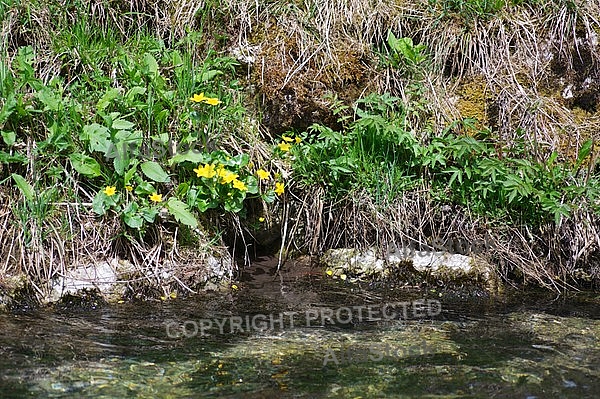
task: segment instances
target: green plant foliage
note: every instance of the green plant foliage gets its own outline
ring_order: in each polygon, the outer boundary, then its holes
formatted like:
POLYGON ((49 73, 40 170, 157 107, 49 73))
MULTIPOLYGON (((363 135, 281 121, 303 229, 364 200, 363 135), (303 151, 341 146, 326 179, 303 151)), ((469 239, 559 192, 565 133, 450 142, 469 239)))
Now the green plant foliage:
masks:
MULTIPOLYGON (((240 87, 235 77, 237 61, 209 49, 200 60, 190 46, 166 48, 164 42, 143 32, 125 39, 109 27, 100 31, 89 26, 86 15, 74 25, 53 35, 52 47, 64 64, 60 75, 42 80, 38 75, 35 50, 32 46, 20 47, 11 64, 0 60, 0 134, 0 163, 8 167, 2 171, 27 197, 26 202, 32 204, 42 197, 32 195, 33 187, 77 184, 93 194, 92 209, 97 215, 115 212, 129 228, 143 232, 148 223, 156 223, 158 215, 170 215, 178 222, 193 228, 198 226, 195 213, 216 209, 243 214, 246 199, 260 197, 272 203, 283 190, 282 178, 273 176, 259 181, 247 154, 231 154, 221 148, 228 137, 238 129, 244 118, 244 108, 233 99, 240 87), (39 180, 33 185, 18 174, 22 164, 34 164, 39 180), (200 177, 192 170, 205 162, 216 167, 213 178, 200 177)), ((65 187, 66 194, 78 195, 76 187, 65 187)), ((76 197, 66 199, 73 202, 80 200, 76 197)))
POLYGON ((367 190, 377 202, 393 200, 400 192, 413 189, 417 185, 426 184, 438 200, 460 204, 479 214, 499 218, 508 217, 525 223, 536 224, 548 220, 558 223, 580 204, 597 202, 596 176, 579 177, 581 166, 591 155, 592 141, 585 142, 580 150, 575 164, 556 163, 556 153, 547 162, 539 163, 529 158, 527 146, 519 143, 504 156, 499 157, 493 142, 488 139, 490 132, 477 130, 474 120, 467 119, 453 123, 438 137, 432 138, 429 143, 423 143, 412 133, 405 117, 411 107, 388 95, 371 95, 357 102, 355 109, 356 119, 341 133, 321 125, 314 125, 303 135, 307 138, 294 150, 295 160, 293 165, 296 178, 306 185, 322 184, 334 200, 358 190, 367 190))
POLYGON ((427 49, 425 45, 421 44, 415 45, 410 37, 397 38, 390 29, 387 38, 387 44, 389 49, 388 53, 384 58, 386 64, 394 68, 402 70, 410 77, 420 77, 428 61, 427 49))
POLYGON ((430 6, 440 11, 440 18, 445 19, 457 19, 461 21, 464 27, 468 28, 472 26, 476 20, 485 20, 489 19, 509 4, 516 4, 521 1, 491 0, 429 0, 430 6))

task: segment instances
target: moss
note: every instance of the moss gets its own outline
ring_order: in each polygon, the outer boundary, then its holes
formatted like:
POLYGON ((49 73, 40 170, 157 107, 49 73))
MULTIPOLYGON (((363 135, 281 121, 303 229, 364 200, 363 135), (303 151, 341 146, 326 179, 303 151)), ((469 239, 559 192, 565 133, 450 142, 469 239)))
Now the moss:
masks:
POLYGON ((459 99, 457 104, 457 108, 460 113, 461 118, 469 118, 476 119, 479 123, 481 128, 492 125, 496 122, 491 119, 488 113, 488 104, 493 101, 493 97, 487 86, 484 78, 480 76, 477 76, 472 79, 462 84, 458 91, 459 99))
POLYGON ((25 274, 21 274, 17 275, 8 275, 0 276, 0 311, 6 311, 17 312, 30 310, 39 306, 39 302, 37 301, 34 289, 25 274))
POLYGON ((261 51, 257 58, 257 63, 252 71, 251 82, 259 88, 259 95, 262 102, 263 122, 275 134, 294 129, 302 130, 317 122, 330 126, 335 126, 337 121, 323 97, 328 94, 333 94, 348 104, 358 99, 364 92, 370 81, 370 73, 367 67, 368 62, 360 51, 353 49, 350 44, 343 41, 333 43, 332 52, 310 48, 306 50, 306 43, 302 43, 303 38, 296 34, 291 34, 281 26, 271 21, 262 25, 251 39, 250 43, 261 43, 261 51))

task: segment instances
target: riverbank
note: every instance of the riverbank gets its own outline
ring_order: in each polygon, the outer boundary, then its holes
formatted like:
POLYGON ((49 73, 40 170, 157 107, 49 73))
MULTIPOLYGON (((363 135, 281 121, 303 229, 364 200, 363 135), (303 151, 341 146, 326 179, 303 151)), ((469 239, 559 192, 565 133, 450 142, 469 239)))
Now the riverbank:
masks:
POLYGON ((467 296, 439 287, 419 291, 406 287, 359 286, 321 275, 303 274, 309 269, 290 263, 279 276, 272 275, 277 263, 276 259, 261 271, 256 264, 247 270, 249 275, 241 277, 238 288, 225 293, 203 293, 184 300, 150 301, 86 307, 76 304, 9 314, 0 312, 0 347, 5 355, 0 358, 0 391, 11 398, 42 397, 84 398, 136 396, 142 398, 192 397, 273 398, 421 397, 426 395, 491 397, 500 393, 507 397, 528 397, 595 398, 599 389, 600 302, 597 294, 568 293, 558 298, 552 291, 516 291, 493 297, 478 295, 467 296))
POLYGON ((280 262, 307 255, 319 258, 330 249, 373 250, 387 267, 387 255, 403 248, 465 256, 477 251, 477 263, 491 265, 496 278, 509 284, 542 286, 557 291, 597 288, 600 275, 599 188, 596 141, 600 125, 599 10, 596 3, 553 0, 537 2, 380 2, 375 5, 358 2, 252 2, 229 0, 225 3, 188 1, 176 5, 164 3, 60 2, 1 3, 0 17, 2 33, 0 69, 0 225, 5 226, 0 234, 0 286, 5 298, 17 298, 21 291, 38 303, 52 301, 75 286, 98 287, 100 275, 118 286, 112 302, 143 298, 162 300, 231 285, 256 256, 276 254, 280 262))

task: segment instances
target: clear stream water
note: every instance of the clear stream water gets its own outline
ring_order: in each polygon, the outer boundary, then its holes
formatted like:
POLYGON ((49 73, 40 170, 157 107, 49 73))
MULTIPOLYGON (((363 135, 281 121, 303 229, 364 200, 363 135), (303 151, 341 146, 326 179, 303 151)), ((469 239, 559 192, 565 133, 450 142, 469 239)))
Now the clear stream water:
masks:
POLYGON ((0 398, 347 398, 600 398, 600 295, 587 293, 568 297, 514 293, 492 299, 480 294, 387 287, 374 288, 331 279, 318 273, 285 272, 281 278, 273 278, 271 271, 259 268, 243 277, 238 290, 158 303, 133 303, 84 309, 72 308, 0 314, 0 398))

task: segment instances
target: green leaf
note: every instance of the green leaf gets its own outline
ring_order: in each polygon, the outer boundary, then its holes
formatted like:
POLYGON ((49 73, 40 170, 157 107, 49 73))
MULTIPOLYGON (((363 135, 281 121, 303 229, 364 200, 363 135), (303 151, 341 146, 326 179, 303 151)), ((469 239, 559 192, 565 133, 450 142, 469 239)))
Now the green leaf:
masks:
POLYGON ((139 195, 148 195, 153 193, 157 191, 152 185, 151 183, 144 181, 143 181, 139 183, 138 184, 135 189, 135 193, 139 195))
POLYGON ((11 93, 5 101, 5 102, 0 111, 0 126, 2 126, 8 119, 13 112, 16 106, 17 102, 14 93, 11 93))
POLYGON ((102 97, 101 97, 96 106, 98 111, 102 111, 111 104, 113 100, 119 98, 120 94, 119 90, 115 88, 109 88, 102 97))
POLYGON ((125 170, 129 165, 130 158, 129 157, 129 152, 124 142, 119 142, 114 148, 115 156, 113 160, 113 164, 115 171, 119 176, 124 176, 125 170))
POLYGON ((16 135, 14 132, 10 131, 2 131, 1 133, 3 140, 8 147, 12 147, 14 144, 16 140, 16 135))
POLYGON ((243 198, 238 197, 234 197, 234 198, 227 199, 224 204, 224 209, 229 212, 236 213, 240 212, 243 208, 243 198))
POLYGON ((167 203, 166 206, 169 211, 175 218, 179 222, 185 225, 189 226, 193 228, 197 227, 198 223, 196 219, 189 209, 187 205, 181 201, 171 197, 167 203))
POLYGON ((43 111, 57 111, 60 109, 61 101, 61 95, 47 87, 44 88, 37 92, 36 96, 45 106, 43 111))
POLYGON ((259 190, 259 187, 257 178, 253 176, 249 176, 245 179, 244 183, 246 184, 248 191, 246 191, 250 194, 257 194, 259 190))
POLYGON ((33 188, 21 175, 13 173, 11 175, 17 186, 28 201, 33 201, 35 196, 35 192, 33 188))
POLYGON ((106 127, 96 123, 94 123, 89 125, 85 125, 80 135, 80 138, 88 143, 88 149, 91 151, 97 151, 105 154, 106 155, 109 151, 111 144, 109 131, 106 127))
POLYGON ((199 81, 204 82, 202 83, 207 82, 215 78, 215 77, 223 74, 223 72, 218 70, 208 70, 203 72, 200 76, 200 77, 199 81))
POLYGON ((152 161, 148 161, 141 164, 141 169, 144 174, 150 179, 156 182, 165 183, 171 181, 168 175, 157 162, 152 161))
POLYGON ((134 163, 133 161, 133 166, 125 173, 124 178, 124 183, 125 185, 129 185, 131 181, 131 180, 135 174, 137 169, 137 161, 135 161, 134 163))
POLYGON ((138 86, 134 86, 126 93, 125 98, 130 104, 133 100, 134 100, 136 95, 142 95, 146 93, 146 88, 144 87, 138 86))
POLYGON ((208 154, 196 151, 197 150, 190 150, 184 153, 179 153, 175 155, 170 159, 169 163, 170 165, 177 164, 184 162, 199 163, 210 163, 211 158, 208 154))
POLYGON ((117 130, 130 130, 135 126, 134 123, 128 121, 120 118, 115 120, 112 123, 112 129, 117 130))
POLYGON ((28 162, 28 158, 19 153, 10 154, 3 151, 0 151, 0 163, 16 163, 27 164, 28 162))
POLYGON ((106 195, 101 191, 99 191, 95 196, 92 202, 92 209, 96 214, 100 215, 104 215, 109 208, 109 206, 106 202, 106 195))
POLYGON ((156 78, 158 75, 158 64, 155 58, 149 53, 145 53, 143 58, 142 65, 142 72, 146 75, 152 78, 156 78))
POLYGON ((97 161, 93 158, 83 154, 79 153, 74 153, 68 156, 73 168, 79 173, 88 177, 97 177, 101 175, 101 168, 97 161))
POLYGON ((158 208, 156 207, 144 207, 142 210, 142 216, 147 222, 152 223, 153 223, 155 219, 159 212, 158 208))
POLYGON ((124 215, 123 219, 126 225, 132 228, 137 229, 141 228, 144 224, 144 220, 142 216, 138 214, 124 214, 124 215))
POLYGON ((277 197, 274 191, 272 190, 268 190, 265 194, 261 195, 262 199, 267 203, 273 203, 277 197))
POLYGON ((592 149, 593 143, 593 139, 588 139, 590 140, 585 141, 582 146, 578 153, 577 161, 577 165, 580 166, 583 162, 585 158, 589 155, 592 149))

